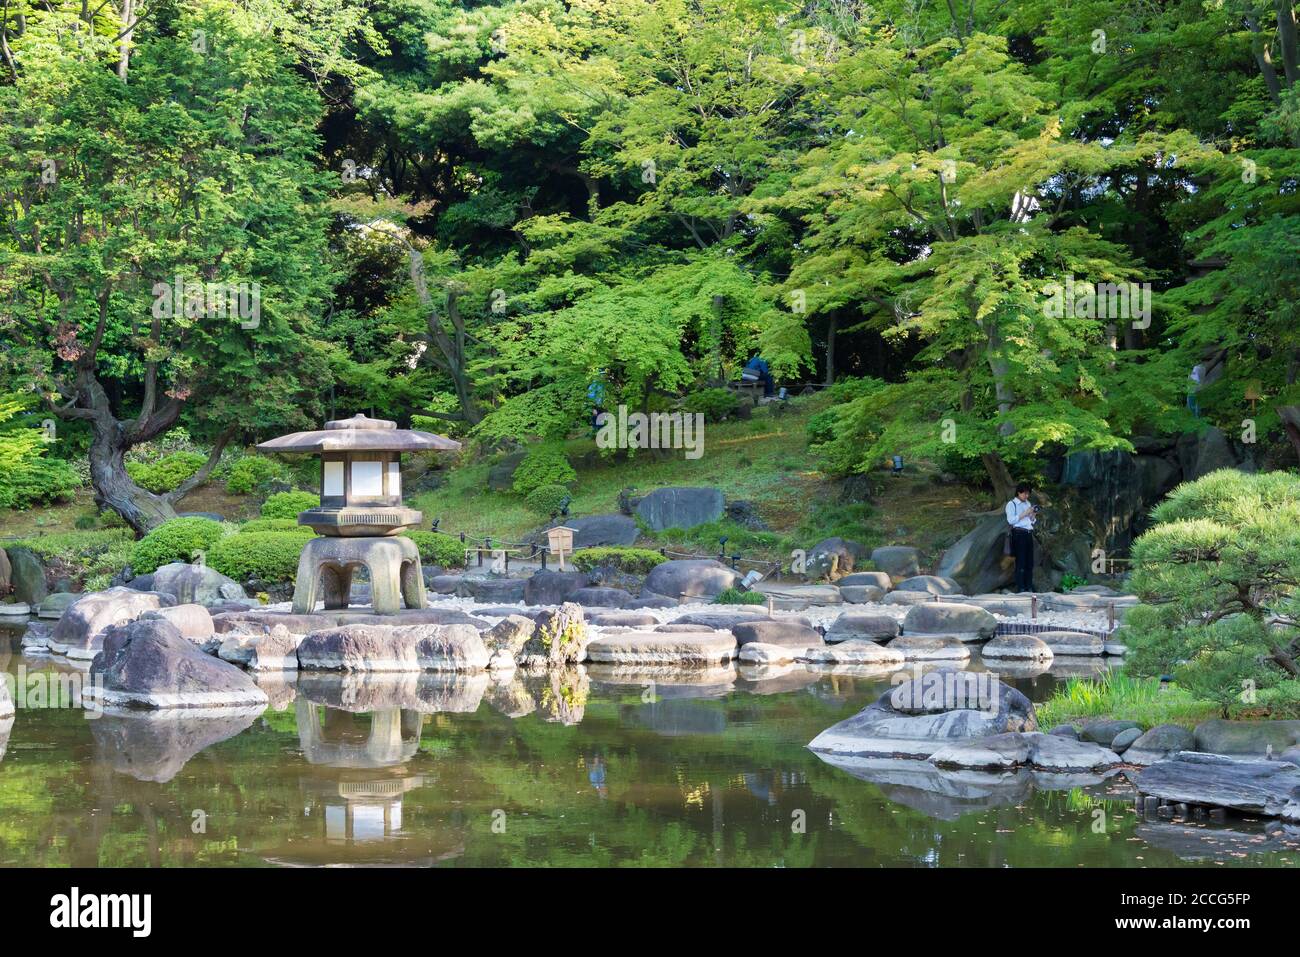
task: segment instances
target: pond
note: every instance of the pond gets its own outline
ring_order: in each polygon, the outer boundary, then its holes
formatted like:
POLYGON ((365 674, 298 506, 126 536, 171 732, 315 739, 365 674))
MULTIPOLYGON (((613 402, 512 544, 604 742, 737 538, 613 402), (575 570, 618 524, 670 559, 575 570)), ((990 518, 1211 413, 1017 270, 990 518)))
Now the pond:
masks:
MULTIPOLYGON (((675 675, 595 668, 497 685, 486 677, 405 676, 361 681, 325 675, 264 682, 273 704, 265 710, 205 717, 92 716, 78 707, 41 707, 37 695, 0 726, 0 864, 8 866, 276 866, 332 864, 449 866, 1055 866, 1126 867, 1187 865, 1295 866, 1300 860, 1300 830, 1238 817, 1222 825, 1140 821, 1124 776, 1043 789, 1025 776, 937 774, 925 764, 893 761, 835 767, 805 749, 805 744, 829 725, 856 712, 889 687, 888 678, 793 668, 774 673, 731 667, 675 675)), ((13 680, 58 691, 86 674, 50 659, 22 657, 12 630, 0 639, 0 661, 13 680)), ((1056 676, 1009 679, 1035 701, 1050 695, 1056 676)))

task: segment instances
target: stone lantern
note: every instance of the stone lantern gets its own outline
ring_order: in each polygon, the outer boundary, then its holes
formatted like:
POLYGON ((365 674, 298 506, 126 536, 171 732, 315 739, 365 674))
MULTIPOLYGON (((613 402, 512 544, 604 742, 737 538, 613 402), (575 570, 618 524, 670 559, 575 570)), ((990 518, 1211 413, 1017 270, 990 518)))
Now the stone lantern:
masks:
POLYGON ((380 614, 396 614, 404 602, 409 609, 427 606, 418 552, 412 540, 398 536, 402 529, 420 524, 422 513, 404 506, 401 493, 400 456, 404 451, 458 451, 460 443, 442 436, 421 431, 397 429, 394 422, 357 415, 352 418, 327 422, 322 430, 293 433, 257 445, 261 452, 319 454, 321 459, 320 506, 300 513, 297 520, 322 536, 308 541, 300 558, 293 600, 294 613, 311 613, 320 594, 327 609, 347 608, 354 569, 363 566, 370 572, 373 611, 380 614))

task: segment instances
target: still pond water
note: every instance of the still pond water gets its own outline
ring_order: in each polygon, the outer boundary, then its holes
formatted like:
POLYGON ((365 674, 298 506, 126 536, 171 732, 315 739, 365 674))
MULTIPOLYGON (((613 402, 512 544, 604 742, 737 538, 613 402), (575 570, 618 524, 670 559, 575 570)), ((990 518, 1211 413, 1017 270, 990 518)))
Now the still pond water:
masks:
MULTIPOLYGON (((320 676, 263 683, 273 703, 264 711, 204 718, 91 717, 78 708, 23 707, 0 724, 0 866, 277 866, 300 865, 567 866, 1295 866, 1300 863, 1300 829, 1236 818, 1224 826, 1140 821, 1132 809, 1132 789, 1120 774, 1104 782, 1054 781, 1052 790, 1036 787, 1027 777, 937 774, 920 763, 882 762, 835 768, 804 748, 820 730, 860 709, 890 687, 887 677, 793 671, 774 676, 735 668, 696 672, 688 678, 590 668, 586 672, 496 685, 484 678, 403 677, 359 682, 320 676)), ((12 631, 0 632, 0 666, 32 687, 57 688, 57 675, 85 675, 48 658, 25 658, 12 631)), ((1048 697, 1057 678, 1049 674, 1010 681, 1035 701, 1048 697)))

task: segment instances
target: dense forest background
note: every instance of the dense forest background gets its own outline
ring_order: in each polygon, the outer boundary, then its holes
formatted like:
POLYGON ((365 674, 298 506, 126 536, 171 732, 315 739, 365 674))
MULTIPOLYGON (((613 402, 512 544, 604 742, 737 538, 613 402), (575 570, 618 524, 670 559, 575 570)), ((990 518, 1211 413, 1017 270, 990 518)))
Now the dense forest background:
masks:
POLYGON ((468 3, 436 0, 0 0, 0 423, 9 505, 58 491, 64 461, 86 462, 97 497, 140 532, 171 516, 177 499, 206 478, 224 448, 361 411, 466 437, 477 447, 556 441, 588 424, 590 384, 603 383, 607 407, 665 408, 733 378, 751 355, 763 354, 782 384, 838 384, 814 449, 834 475, 866 470, 893 453, 932 458, 1004 495, 1014 476, 1038 474, 1050 454, 1131 448, 1145 436, 1179 434, 1211 423, 1256 449, 1259 467, 1294 467, 1300 444, 1298 289, 1300 285, 1300 70, 1295 7, 1289 0, 848 0, 595 0, 468 3), (181 427, 212 449, 206 464, 164 495, 144 489, 126 470, 128 453, 181 427), (194 282, 258 288, 257 319, 215 313, 209 301, 159 314, 157 288, 194 282), (1116 315, 1097 285, 1152 292, 1150 313, 1116 315), (1077 292, 1053 308, 1052 288, 1077 292))

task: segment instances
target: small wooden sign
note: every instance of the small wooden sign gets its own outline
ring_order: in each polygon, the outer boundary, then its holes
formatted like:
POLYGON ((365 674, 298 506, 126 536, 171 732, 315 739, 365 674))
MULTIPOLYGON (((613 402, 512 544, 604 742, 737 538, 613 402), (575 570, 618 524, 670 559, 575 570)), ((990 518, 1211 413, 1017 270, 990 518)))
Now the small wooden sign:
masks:
POLYGON ((573 551, 573 537, 575 529, 565 526, 557 526, 547 530, 549 550, 558 557, 560 571, 565 570, 564 561, 564 555, 573 551))

